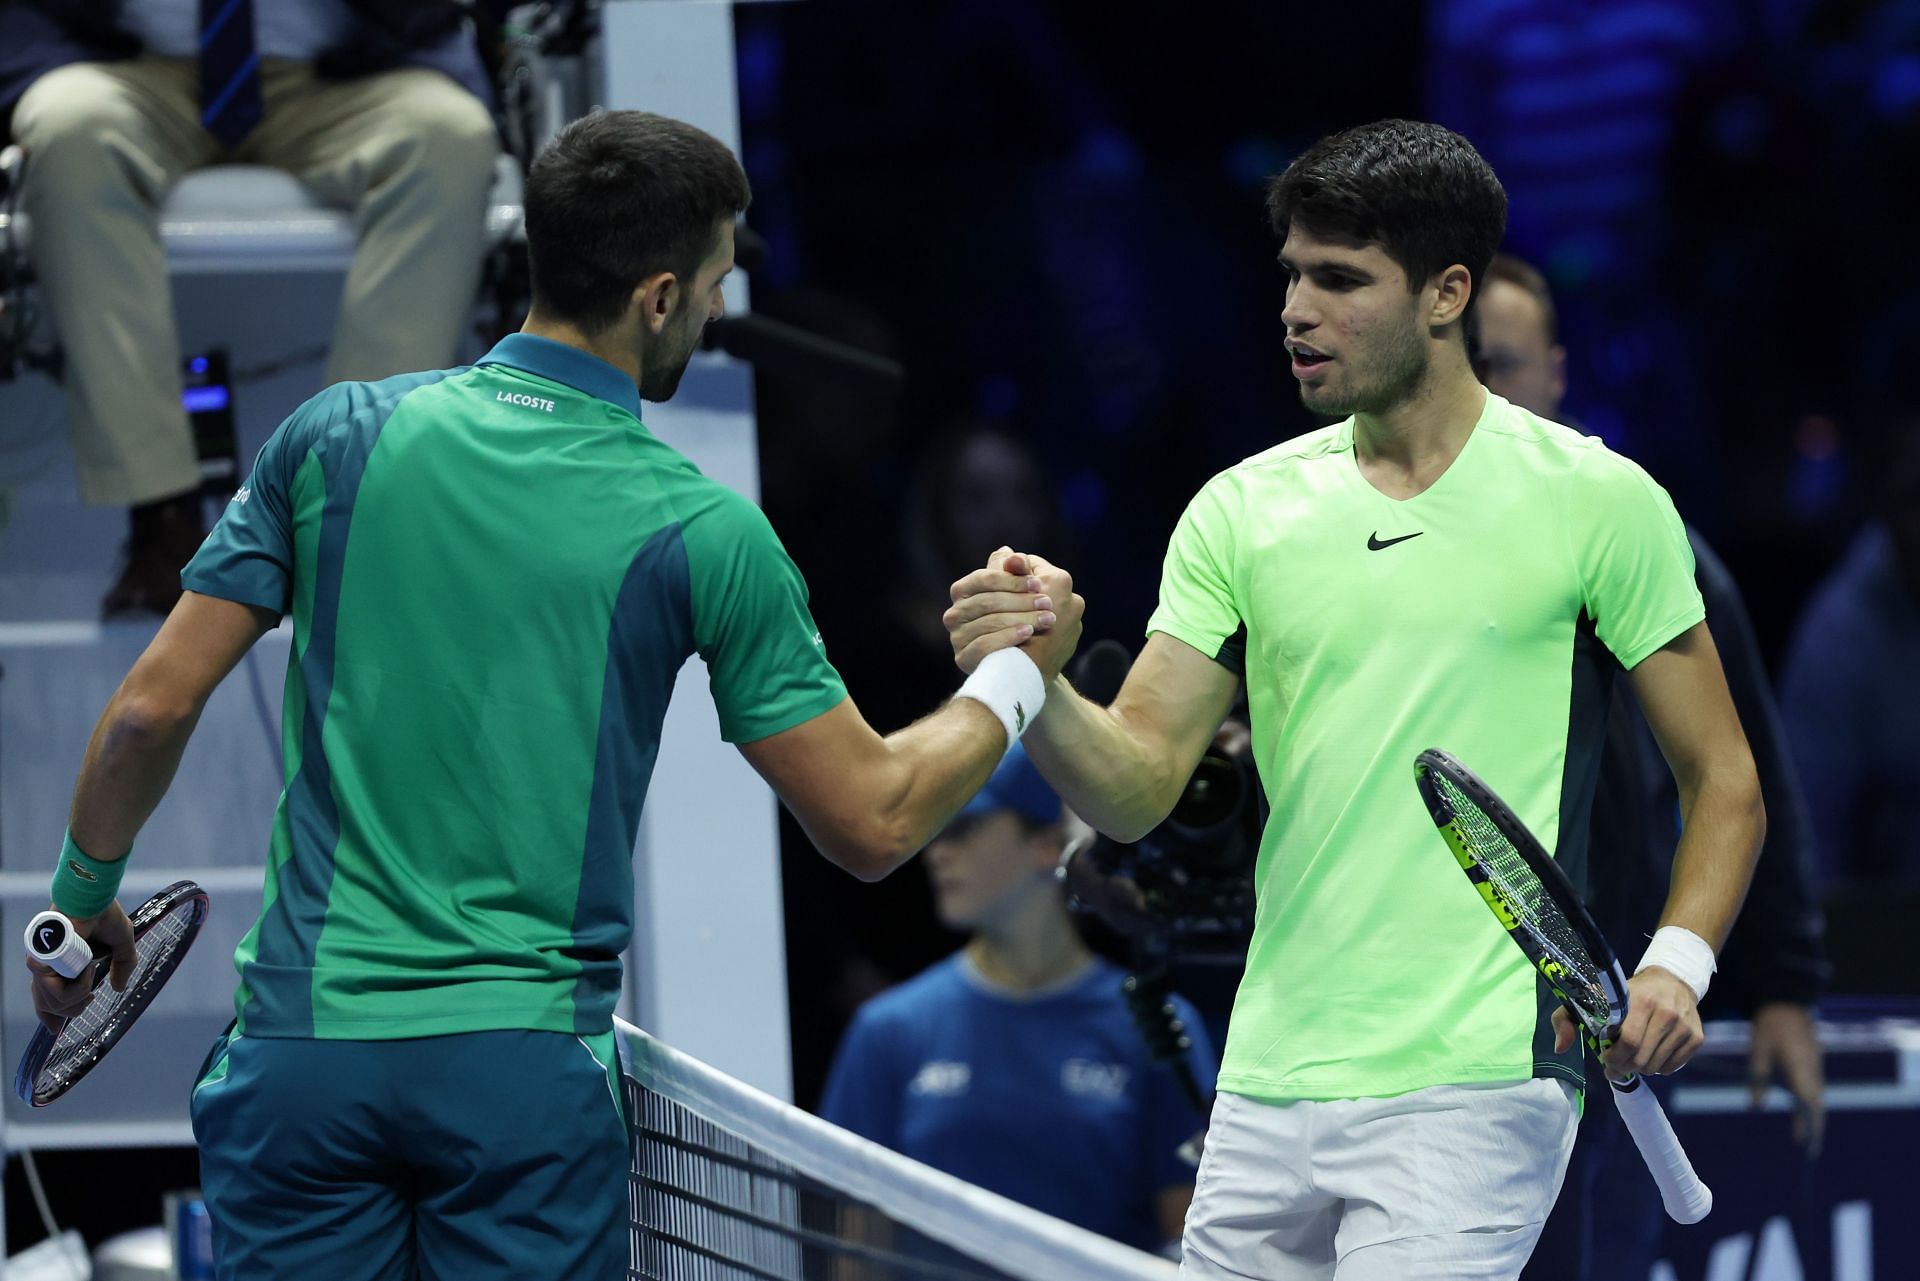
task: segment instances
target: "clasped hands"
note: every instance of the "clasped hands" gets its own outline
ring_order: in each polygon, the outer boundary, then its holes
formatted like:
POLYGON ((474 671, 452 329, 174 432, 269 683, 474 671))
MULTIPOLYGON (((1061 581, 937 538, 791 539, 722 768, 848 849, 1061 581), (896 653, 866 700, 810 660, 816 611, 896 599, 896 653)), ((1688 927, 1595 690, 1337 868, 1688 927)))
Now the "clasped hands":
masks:
POLYGON ((1072 575, 1039 556, 1002 546, 988 558, 986 565, 951 584, 951 605, 943 616, 958 667, 969 675, 990 652, 1021 646, 1051 683, 1072 656, 1081 634, 1085 602, 1073 589, 1072 575))

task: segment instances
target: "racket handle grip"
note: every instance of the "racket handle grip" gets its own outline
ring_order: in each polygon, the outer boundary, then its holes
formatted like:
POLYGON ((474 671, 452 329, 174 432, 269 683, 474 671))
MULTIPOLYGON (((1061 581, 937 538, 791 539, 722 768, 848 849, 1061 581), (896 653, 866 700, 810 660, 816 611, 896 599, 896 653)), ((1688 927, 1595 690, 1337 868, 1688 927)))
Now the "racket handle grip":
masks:
POLYGON ((1710 1189, 1700 1180, 1656 1096, 1639 1076, 1625 1082, 1609 1081, 1618 1110, 1659 1189, 1667 1214, 1678 1223, 1691 1224, 1704 1219, 1712 1208, 1713 1198, 1710 1189))
POLYGON ((70 980, 79 976, 94 960, 91 946, 75 930, 70 920, 58 911, 49 909, 33 917, 25 931, 25 943, 28 954, 70 980))

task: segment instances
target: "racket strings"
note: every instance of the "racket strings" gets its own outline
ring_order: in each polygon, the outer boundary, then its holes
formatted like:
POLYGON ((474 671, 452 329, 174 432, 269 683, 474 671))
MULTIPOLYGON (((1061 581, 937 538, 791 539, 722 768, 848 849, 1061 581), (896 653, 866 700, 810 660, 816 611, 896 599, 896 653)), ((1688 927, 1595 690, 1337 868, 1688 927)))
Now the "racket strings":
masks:
POLYGON ((156 978, 163 981, 171 969, 182 941, 193 932, 193 905, 183 902, 154 921, 135 941, 137 958, 133 975, 123 991, 114 991, 103 969, 91 1001, 80 1014, 68 1020, 40 1072, 41 1081, 59 1081, 76 1066, 86 1066, 96 1059, 101 1038, 129 1013, 138 1014, 157 989, 156 978))
POLYGON ((1482 868, 1540 951, 1564 969, 1565 977, 1562 986, 1584 1021, 1596 1034, 1609 1023, 1611 1009, 1599 968, 1582 939, 1509 838, 1453 780, 1436 771, 1435 778, 1482 868))

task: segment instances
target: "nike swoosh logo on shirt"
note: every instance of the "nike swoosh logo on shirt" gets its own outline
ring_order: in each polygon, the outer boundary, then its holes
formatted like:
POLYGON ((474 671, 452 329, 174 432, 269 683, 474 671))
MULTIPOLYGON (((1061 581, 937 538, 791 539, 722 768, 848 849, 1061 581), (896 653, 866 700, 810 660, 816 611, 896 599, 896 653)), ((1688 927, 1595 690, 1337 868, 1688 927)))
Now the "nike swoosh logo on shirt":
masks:
POLYGON ((1425 531, 1420 531, 1406 535, 1384 540, 1380 540, 1376 531, 1369 537, 1367 546, 1369 550, 1377 551, 1419 536, 1425 531))

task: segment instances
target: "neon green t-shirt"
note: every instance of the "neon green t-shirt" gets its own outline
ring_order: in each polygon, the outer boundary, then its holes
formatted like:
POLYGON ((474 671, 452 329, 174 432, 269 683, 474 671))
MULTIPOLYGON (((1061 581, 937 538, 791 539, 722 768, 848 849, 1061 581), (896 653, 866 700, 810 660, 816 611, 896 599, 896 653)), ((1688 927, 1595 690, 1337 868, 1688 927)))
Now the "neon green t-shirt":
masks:
POLYGON ((1580 1080, 1579 1049, 1552 1056, 1551 997, 1456 867, 1418 797, 1411 767, 1421 749, 1443 747, 1481 774, 1582 885, 1587 825, 1604 732, 1609 681, 1705 617, 1683 528, 1667 494, 1640 468, 1595 440, 1491 397, 1459 457, 1426 492, 1399 502, 1374 489, 1357 468, 1352 419, 1267 450, 1214 477, 1191 502, 1171 541, 1151 632, 1164 632, 1245 674, 1257 761, 1272 810, 1256 864, 1257 920, 1219 1074, 1220 1089, 1271 1100, 1390 1096, 1431 1085, 1518 1080, 1548 1073, 1580 1080))

